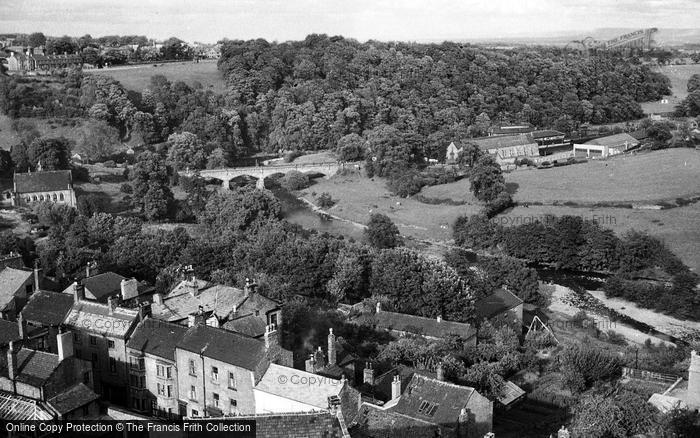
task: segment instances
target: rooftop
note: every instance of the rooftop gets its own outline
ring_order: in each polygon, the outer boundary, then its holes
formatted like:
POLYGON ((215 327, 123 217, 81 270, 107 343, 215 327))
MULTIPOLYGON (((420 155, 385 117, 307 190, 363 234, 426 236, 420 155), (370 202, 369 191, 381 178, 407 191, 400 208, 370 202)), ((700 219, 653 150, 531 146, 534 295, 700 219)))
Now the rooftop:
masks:
POLYGON ((81 300, 73 305, 69 313, 64 320, 64 324, 78 329, 82 331, 86 331, 110 337, 125 338, 132 326, 136 324, 138 317, 138 312, 134 310, 118 307, 110 314, 108 305, 100 303, 81 300))
POLYGON ((27 271, 8 267, 0 271, 0 310, 4 309, 14 298, 17 291, 21 288, 23 284, 33 276, 33 271, 27 271))
POLYGON ((263 314, 279 307, 279 303, 256 293, 251 293, 248 298, 243 290, 228 286, 211 283, 197 278, 194 282, 187 280, 183 280, 164 298, 162 305, 154 303, 152 307, 152 313, 160 318, 173 322, 187 319, 189 315, 198 311, 201 306, 205 312, 213 311, 219 318, 228 319, 234 312, 238 315, 250 313, 257 310, 263 314))
POLYGON ((408 438, 432 438, 440 435, 438 426, 433 423, 399 413, 383 409, 377 406, 367 403, 363 403, 354 422, 350 425, 349 429, 350 433, 353 438, 408 438))
POLYGON ((72 185, 71 170, 58 170, 56 171, 45 171, 30 173, 14 173, 14 181, 16 185, 16 191, 19 193, 29 193, 53 191, 66 190, 72 185))
POLYGON ((531 133, 532 137, 536 140, 549 137, 564 137, 565 133, 559 131, 553 130, 537 130, 539 131, 534 131, 531 133))
POLYGON ((258 317, 255 317, 253 313, 227 321, 222 327, 227 330, 241 333, 248 336, 255 337, 262 336, 265 332, 266 324, 264 320, 258 317))
POLYGON ((396 412, 437 424, 453 424, 458 419, 462 409, 466 407, 475 389, 470 387, 457 385, 431 378, 418 374, 414 374, 406 389, 393 409, 396 412))
POLYGON ((13 342, 21 339, 19 335, 18 323, 1 319, 0 320, 0 346, 6 345, 10 342, 13 342))
POLYGON ((0 391, 0 418, 4 420, 24 420, 47 421, 53 420, 54 415, 42 405, 43 404, 29 398, 2 391, 0 391))
POLYGON ((418 335, 439 338, 443 338, 451 334, 456 334, 467 340, 476 335, 476 331, 470 324, 443 320, 439 321, 435 318, 431 318, 381 310, 376 313, 364 313, 357 317, 356 321, 361 324, 365 324, 374 325, 381 328, 411 333, 418 335))
POLYGON ((80 383, 60 393, 54 397, 48 400, 47 404, 61 415, 64 415, 84 406, 100 398, 99 395, 83 383, 80 383))
MULTIPOLYGON (((25 348, 21 348, 17 353, 17 380, 26 384, 37 387, 42 385, 48 380, 59 365, 58 355, 25 348)), ((7 365, 3 371, 3 375, 7 376, 7 365)))
POLYGON ((509 291, 500 288, 495 290, 492 294, 475 302, 475 310, 478 320, 489 319, 505 311, 524 303, 521 299, 509 291))
POLYGON ((207 357, 253 371, 265 357, 265 345, 263 341, 237 333, 204 325, 197 325, 188 328, 182 339, 177 343, 176 348, 203 355, 207 357))
MULTIPOLYGON (((278 414, 280 413, 270 414, 244 415, 236 416, 235 419, 246 420, 255 420, 256 426, 256 436, 260 438, 294 438, 339 437, 343 436, 342 427, 337 416, 325 410, 320 412, 307 412, 278 414)), ((224 417, 221 419, 230 420, 230 417, 224 417)))
POLYGON ((274 364, 270 364, 266 372, 254 389, 313 406, 319 409, 324 409, 328 408, 328 397, 339 395, 345 383, 341 380, 337 380, 296 369, 274 364), (294 384, 295 379, 305 379, 309 382, 315 382, 315 384, 294 384))
POLYGON ((639 140, 629 134, 625 133, 617 134, 599 138, 586 142, 586 144, 591 145, 596 145, 614 147, 625 146, 630 147, 635 146, 639 144, 639 140))
POLYGON ((180 325, 150 318, 147 318, 138 324, 127 343, 127 347, 133 349, 149 354, 173 361, 175 360, 175 349, 178 343, 184 336, 189 328, 180 325))
POLYGON ((527 134, 523 134, 500 136, 493 136, 471 139, 467 141, 474 143, 482 150, 490 150, 518 146, 533 145, 537 146, 531 133, 527 134))
POLYGON ((127 278, 113 272, 105 272, 84 279, 83 282, 85 289, 93 295, 97 301, 105 302, 109 296, 120 294, 121 290, 121 281, 127 278))
POLYGON ((45 325, 56 326, 62 324, 66 316, 73 306, 74 300, 72 295, 41 290, 33 294, 21 312, 23 320, 28 322, 39 323, 45 325))

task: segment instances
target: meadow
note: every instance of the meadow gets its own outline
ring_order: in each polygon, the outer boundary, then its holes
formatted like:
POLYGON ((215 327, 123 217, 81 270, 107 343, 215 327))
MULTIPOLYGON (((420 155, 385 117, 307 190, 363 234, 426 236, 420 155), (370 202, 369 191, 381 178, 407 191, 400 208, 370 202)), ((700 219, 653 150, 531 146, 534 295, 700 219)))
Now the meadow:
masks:
POLYGON ((700 64, 690 64, 686 65, 670 65, 658 67, 656 71, 666 75, 671 81, 672 96, 668 97, 668 103, 664 104, 657 102, 648 102, 642 103, 642 108, 646 114, 663 113, 673 111, 675 106, 688 95, 687 88, 687 81, 693 74, 700 73, 700 64))
POLYGON ((201 83, 204 88, 208 88, 217 93, 224 93, 226 88, 223 77, 217 68, 217 60, 207 60, 196 63, 191 61, 171 63, 134 65, 87 71, 89 73, 109 76, 120 82, 127 89, 140 92, 150 84, 151 76, 162 75, 172 82, 182 81, 191 86, 197 82, 201 83))

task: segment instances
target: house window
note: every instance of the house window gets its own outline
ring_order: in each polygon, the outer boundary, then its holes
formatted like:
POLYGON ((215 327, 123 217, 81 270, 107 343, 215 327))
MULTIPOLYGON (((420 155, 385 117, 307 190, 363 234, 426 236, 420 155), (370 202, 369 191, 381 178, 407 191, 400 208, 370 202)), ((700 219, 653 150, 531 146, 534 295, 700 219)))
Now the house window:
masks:
POLYGON ((172 377, 172 367, 168 366, 167 368, 166 366, 166 377, 167 379, 171 379, 172 377))
POLYGON ((78 344, 82 343, 81 342, 81 335, 78 333, 74 333, 74 342, 78 344))
POLYGON ((90 383, 90 372, 84 372, 83 375, 83 383, 85 383, 87 385, 91 384, 90 383))
POLYGON ((212 381, 217 382, 218 382, 218 368, 212 366, 211 369, 211 377, 212 381))
POLYGON ((58 201, 57 200, 57 195, 54 193, 52 196, 53 203, 54 202, 58 201))
POLYGON ((91 359, 94 368, 97 368, 99 365, 98 355, 96 353, 92 353, 91 355, 91 359))
POLYGON ((111 357, 109 359, 109 369, 111 373, 115 373, 117 372, 116 359, 111 357))
POLYGON ((189 374, 193 376, 196 376, 196 368, 195 361, 192 359, 190 359, 189 364, 189 374))
POLYGON ((235 376, 233 372, 229 372, 228 377, 228 387, 231 389, 236 389, 236 380, 235 376))
POLYGON ((109 349, 113 349, 115 348, 115 344, 113 340, 108 340, 107 343, 108 343, 108 347, 109 349))
POLYGON ((95 336, 91 336, 89 337, 90 341, 90 344, 93 345, 97 345, 97 338, 95 336))
POLYGON ((268 316, 268 325, 269 325, 277 326, 277 313, 273 313, 269 315, 268 316))
POLYGON ((130 368, 132 369, 139 370, 143 370, 144 368, 144 359, 139 357, 132 356, 131 355, 129 359, 130 363, 130 368))
POLYGON ((139 387, 138 386, 138 376, 134 375, 135 374, 130 374, 130 385, 135 388, 139 387))
POLYGON ((82 350, 77 348, 75 350, 75 356, 79 359, 83 358, 82 357, 82 350))
POLYGON ((192 410, 192 416, 195 417, 199 416, 199 414, 197 410, 193 409, 192 410))
POLYGON ((60 193, 59 196, 60 201, 64 201, 64 194, 62 193, 60 193))
POLYGON ((165 385, 158 383, 157 386, 157 392, 159 396, 164 396, 166 391, 165 386, 165 385))
POLYGON ((192 385, 190 388, 189 398, 193 400, 196 400, 197 396, 196 391, 196 387, 192 385))
POLYGON ((213 406, 218 408, 219 406, 219 394, 215 393, 213 393, 213 406))
POLYGON ((38 196, 34 195, 33 194, 32 199, 35 203, 36 202, 38 201, 37 197, 38 196))
POLYGON ((235 399, 230 399, 230 406, 232 410, 237 408, 237 400, 235 399))
POLYGON ((171 398, 172 396, 172 385, 167 385, 166 390, 166 394, 168 398, 171 398))

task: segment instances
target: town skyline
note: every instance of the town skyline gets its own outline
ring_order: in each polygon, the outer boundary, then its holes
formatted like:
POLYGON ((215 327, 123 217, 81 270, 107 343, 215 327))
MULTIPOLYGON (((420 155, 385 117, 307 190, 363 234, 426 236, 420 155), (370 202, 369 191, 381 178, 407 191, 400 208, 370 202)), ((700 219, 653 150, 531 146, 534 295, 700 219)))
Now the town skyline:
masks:
POLYGON ((664 2, 654 0, 609 2, 600 0, 591 1, 567 0, 562 2, 549 0, 521 4, 512 0, 501 0, 489 2, 439 0, 429 5, 425 2, 413 1, 398 3, 386 0, 371 3, 363 1, 347 3, 335 0, 321 3, 309 0, 291 2, 238 0, 231 2, 212 0, 197 3, 196 11, 189 2, 172 2, 155 1, 145 4, 131 0, 117 3, 69 0, 58 3, 42 0, 32 3, 10 0, 0 5, 0 27, 5 32, 29 33, 39 31, 48 35, 61 36, 136 34, 162 39, 175 36, 184 40, 212 43, 222 39, 249 39, 262 38, 272 41, 297 40, 314 33, 345 36, 359 40, 404 40, 424 42, 446 40, 470 40, 547 37, 577 34, 607 27, 622 28, 671 27, 675 29, 694 28, 693 18, 700 12, 700 4, 687 0, 664 2))

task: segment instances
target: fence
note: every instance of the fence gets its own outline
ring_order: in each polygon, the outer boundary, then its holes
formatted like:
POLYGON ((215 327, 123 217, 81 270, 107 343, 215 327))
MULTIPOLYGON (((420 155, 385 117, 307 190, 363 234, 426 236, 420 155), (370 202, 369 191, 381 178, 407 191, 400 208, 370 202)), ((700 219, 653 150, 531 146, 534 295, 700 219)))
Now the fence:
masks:
POLYGON ((623 367, 623 377, 631 378, 636 379, 648 381, 656 381, 654 382, 673 384, 678 380, 679 376, 677 376, 638 369, 633 368, 623 367))

